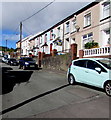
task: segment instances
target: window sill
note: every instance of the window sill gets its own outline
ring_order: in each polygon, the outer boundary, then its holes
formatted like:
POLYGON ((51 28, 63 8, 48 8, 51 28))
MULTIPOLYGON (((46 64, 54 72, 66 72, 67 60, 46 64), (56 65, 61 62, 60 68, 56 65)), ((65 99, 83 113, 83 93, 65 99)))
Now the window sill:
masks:
POLYGON ((72 34, 77 33, 75 32, 77 31, 73 31, 73 32, 70 33, 72 34))
POLYGON ((91 23, 90 25, 84 26, 83 29, 84 29, 91 26, 91 23))
POLYGON ((70 33, 68 32, 66 33, 64 34, 66 35, 70 33))
POLYGON ((107 19, 111 18, 111 16, 108 16, 108 17, 101 19, 100 22, 101 22, 107 19))

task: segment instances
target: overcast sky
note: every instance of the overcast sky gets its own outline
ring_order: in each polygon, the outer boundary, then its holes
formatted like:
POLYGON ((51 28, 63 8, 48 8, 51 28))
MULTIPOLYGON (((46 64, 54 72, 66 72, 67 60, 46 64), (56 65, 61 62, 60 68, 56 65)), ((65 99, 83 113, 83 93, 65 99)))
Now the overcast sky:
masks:
MULTIPOLYGON (((6 44, 6 39, 8 42, 8 47, 12 47, 15 48, 15 44, 19 39, 19 27, 20 21, 22 21, 28 17, 35 13, 46 5, 51 2, 51 0, 46 2, 35 2, 35 0, 27 1, 29 0, 25 0, 24 2, 19 0, 18 2, 13 2, 13 0, 9 2, 5 0, 6 1, 2 1, 2 5, 0 2, 0 11, 2 7, 1 19, 2 17, 2 22, 0 25, 0 31, 2 31, 1 35, 0 33, 0 37, 2 40, 2 43, 4 47, 6 44), (30 1, 34 1, 32 2, 30 1), (2 35, 2 38, 1 37, 2 35)), ((62 20, 78 10, 82 8, 94 0, 85 0, 82 2, 83 0, 71 0, 59 2, 56 0, 52 4, 37 14, 31 18, 23 22, 23 35, 24 37, 31 34, 34 34, 47 29, 49 28, 58 22, 62 20), (69 2, 72 1, 74 2, 69 2)), ((1 41, 0 44, 1 46, 1 41)))

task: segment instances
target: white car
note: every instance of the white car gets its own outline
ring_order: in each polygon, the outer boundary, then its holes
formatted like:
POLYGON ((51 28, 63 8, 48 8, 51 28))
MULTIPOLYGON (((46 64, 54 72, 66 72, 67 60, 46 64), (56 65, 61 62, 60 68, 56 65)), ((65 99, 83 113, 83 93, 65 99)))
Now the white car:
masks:
POLYGON ((98 87, 104 89, 107 95, 110 96, 111 96, 111 59, 105 58, 85 58, 81 59, 73 60, 71 64, 68 69, 67 75, 69 84, 75 84, 75 82, 83 83, 93 86, 98 87))
POLYGON ((8 63, 7 62, 7 58, 6 57, 2 57, 2 62, 8 63))

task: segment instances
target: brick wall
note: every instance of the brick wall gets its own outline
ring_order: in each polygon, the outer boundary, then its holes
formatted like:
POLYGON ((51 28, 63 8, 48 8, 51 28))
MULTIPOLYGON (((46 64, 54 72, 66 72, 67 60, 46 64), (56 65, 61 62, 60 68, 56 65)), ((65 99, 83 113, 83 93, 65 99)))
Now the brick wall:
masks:
POLYGON ((42 62, 43 68, 51 69, 62 70, 67 71, 68 67, 71 62, 71 53, 66 53, 68 54, 55 56, 51 57, 53 56, 49 57, 43 58, 42 62))

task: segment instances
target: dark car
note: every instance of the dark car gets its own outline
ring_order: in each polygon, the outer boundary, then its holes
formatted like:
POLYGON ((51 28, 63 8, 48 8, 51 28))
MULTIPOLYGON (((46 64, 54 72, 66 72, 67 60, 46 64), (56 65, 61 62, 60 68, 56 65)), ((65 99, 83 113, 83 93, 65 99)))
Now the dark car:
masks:
POLYGON ((15 58, 12 58, 8 59, 8 64, 11 65, 18 65, 18 63, 16 59, 15 58))
POLYGON ((32 58, 28 57, 23 57, 19 59, 19 64, 18 68, 20 69, 23 68, 25 70, 27 68, 33 67, 36 68, 38 67, 36 63, 32 58))

